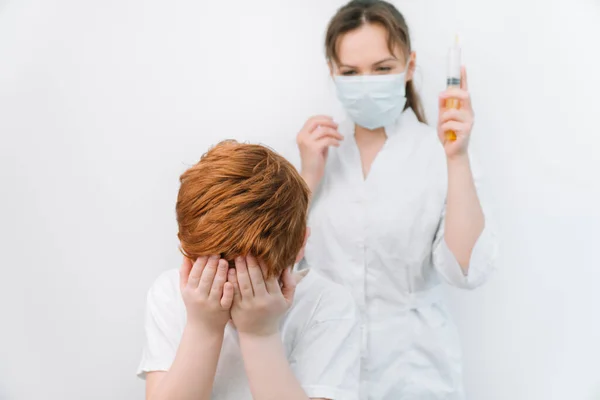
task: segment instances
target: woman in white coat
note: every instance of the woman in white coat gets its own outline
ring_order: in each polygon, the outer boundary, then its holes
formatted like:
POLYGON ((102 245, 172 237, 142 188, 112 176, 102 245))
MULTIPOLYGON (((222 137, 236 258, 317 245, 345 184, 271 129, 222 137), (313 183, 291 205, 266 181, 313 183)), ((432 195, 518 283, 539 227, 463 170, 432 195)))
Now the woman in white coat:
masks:
POLYGON ((494 267, 496 243, 480 203, 467 149, 474 119, 464 69, 461 88, 447 90, 440 95, 437 131, 426 125, 423 109, 412 82, 416 60, 405 20, 395 7, 384 1, 350 1, 329 22, 325 45, 328 61, 338 96, 350 119, 339 125, 326 115, 309 118, 297 137, 301 158, 301 173, 313 192, 309 223, 312 231, 300 269, 308 265, 351 289, 360 310, 362 333, 361 398, 379 400, 463 400, 459 338, 439 291, 442 281, 461 288, 472 289, 482 284, 494 267), (444 109, 447 98, 460 99, 461 109, 444 109), (456 131, 456 141, 446 141, 445 132, 456 131))

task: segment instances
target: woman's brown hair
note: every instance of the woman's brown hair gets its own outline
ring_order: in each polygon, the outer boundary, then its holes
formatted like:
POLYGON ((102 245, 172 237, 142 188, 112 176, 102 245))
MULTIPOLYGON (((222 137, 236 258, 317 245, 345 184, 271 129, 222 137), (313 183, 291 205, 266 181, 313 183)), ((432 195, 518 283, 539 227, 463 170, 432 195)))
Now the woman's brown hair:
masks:
MULTIPOLYGON (((352 0, 337 11, 330 21, 327 29, 325 41, 325 49, 327 59, 339 65, 338 50, 339 39, 345 34, 358 28, 365 24, 378 24, 386 29, 388 33, 388 47, 392 55, 398 45, 407 61, 411 53, 411 44, 409 30, 403 15, 390 3, 380 0, 352 0)), ((419 96, 414 87, 413 80, 406 82, 406 96, 407 100, 405 109, 411 107, 420 122, 426 123, 425 113, 419 96)))
POLYGON ((292 266, 303 245, 305 238, 309 190, 304 181, 294 167, 284 158, 270 149, 260 145, 244 144, 233 141, 225 141, 216 145, 201 157, 200 161, 181 175, 176 210, 179 231, 178 236, 183 254, 193 260, 203 255, 217 254, 231 262, 237 256, 251 254, 260 259, 266 264, 269 276, 278 275, 287 267, 292 266))

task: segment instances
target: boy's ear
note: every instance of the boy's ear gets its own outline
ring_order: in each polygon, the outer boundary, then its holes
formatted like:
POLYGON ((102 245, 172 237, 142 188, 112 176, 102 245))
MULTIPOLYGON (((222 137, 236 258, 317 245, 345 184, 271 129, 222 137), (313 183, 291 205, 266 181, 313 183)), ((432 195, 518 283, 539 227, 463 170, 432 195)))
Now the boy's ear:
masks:
POLYGON ((296 258, 295 263, 298 263, 304 256, 304 252, 305 248, 308 238, 310 235, 310 227, 307 227, 302 247, 296 258))

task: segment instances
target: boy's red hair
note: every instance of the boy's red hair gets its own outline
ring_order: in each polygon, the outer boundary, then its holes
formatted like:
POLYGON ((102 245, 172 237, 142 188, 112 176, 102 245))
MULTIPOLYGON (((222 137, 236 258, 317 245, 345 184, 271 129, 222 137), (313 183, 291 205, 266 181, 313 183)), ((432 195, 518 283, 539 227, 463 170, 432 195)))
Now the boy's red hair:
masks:
POLYGON ((285 158, 262 145, 242 144, 232 140, 219 143, 202 156, 199 162, 182 174, 176 209, 179 231, 178 235, 184 255, 193 260, 202 255, 217 254, 231 262, 236 256, 251 254, 264 261, 268 269, 269 276, 280 274, 285 268, 292 265, 302 247, 306 230, 307 211, 309 200, 309 189, 297 171, 285 158))

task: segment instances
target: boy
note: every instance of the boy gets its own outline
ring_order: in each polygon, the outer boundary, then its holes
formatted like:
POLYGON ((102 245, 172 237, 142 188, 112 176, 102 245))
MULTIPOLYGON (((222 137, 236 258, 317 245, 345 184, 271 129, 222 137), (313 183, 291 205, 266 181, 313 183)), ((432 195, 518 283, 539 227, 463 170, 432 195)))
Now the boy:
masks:
POLYGON ((292 273, 291 267, 301 259, 308 234, 306 225, 309 191, 303 180, 291 164, 274 152, 262 146, 225 141, 208 151, 198 163, 183 174, 176 207, 180 243, 184 259, 178 278, 175 270, 164 272, 148 292, 146 327, 147 339, 138 375, 146 380, 147 400, 173 399, 184 400, 225 399, 229 400, 308 399, 354 400, 358 398, 360 339, 355 307, 350 292, 310 270, 303 275, 292 273))

